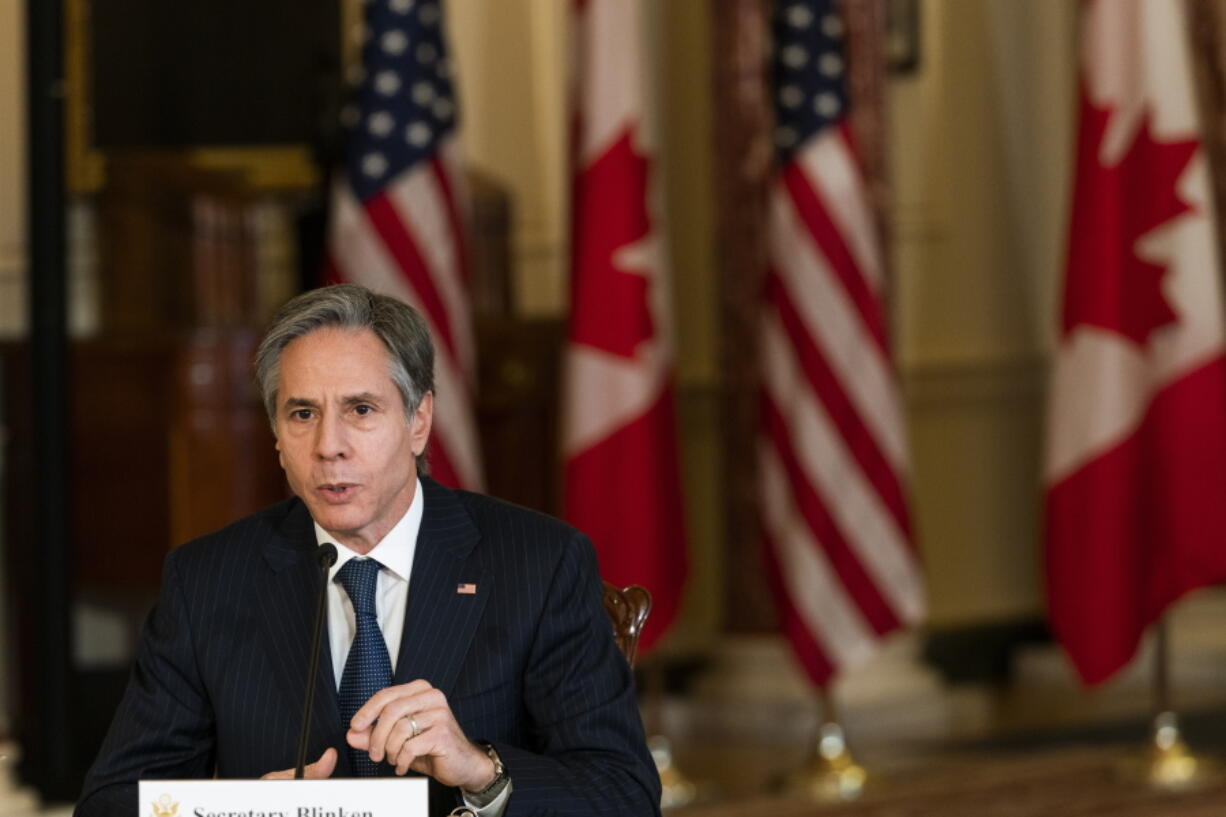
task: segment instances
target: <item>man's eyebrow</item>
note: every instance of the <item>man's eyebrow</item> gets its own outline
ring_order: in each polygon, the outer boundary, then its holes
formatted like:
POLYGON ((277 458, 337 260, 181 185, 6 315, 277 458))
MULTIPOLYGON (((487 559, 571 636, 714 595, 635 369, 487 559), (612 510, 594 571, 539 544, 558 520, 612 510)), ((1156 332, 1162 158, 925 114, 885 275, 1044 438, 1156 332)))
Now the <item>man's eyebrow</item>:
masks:
MULTIPOLYGON (((374 393, 368 391, 342 397, 342 401, 345 405, 349 406, 367 403, 380 404, 380 397, 374 393)), ((283 403, 283 408, 287 409, 308 408, 317 408, 320 404, 312 399, 300 397, 287 397, 283 403)))

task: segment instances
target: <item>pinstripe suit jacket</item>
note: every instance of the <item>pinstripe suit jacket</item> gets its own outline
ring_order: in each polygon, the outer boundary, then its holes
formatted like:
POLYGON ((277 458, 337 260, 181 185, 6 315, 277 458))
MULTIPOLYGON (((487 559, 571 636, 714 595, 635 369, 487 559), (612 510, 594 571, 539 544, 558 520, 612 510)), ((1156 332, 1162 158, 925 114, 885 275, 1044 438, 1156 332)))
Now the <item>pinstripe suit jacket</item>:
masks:
MULTIPOLYGON (((494 743, 515 785, 505 815, 658 815, 659 781, 646 747, 629 670, 612 640, 592 548, 584 536, 557 520, 481 495, 449 490, 423 477, 425 503, 394 683, 423 678, 445 693, 466 736, 494 743), (457 594, 460 583, 476 584, 477 594, 457 594)), ((147 778, 251 778, 294 765, 318 582, 312 521, 303 503, 293 498, 175 550, 166 558, 160 599, 146 623, 130 682, 77 805, 77 817, 131 817, 137 813, 135 780, 147 778)), ((350 775, 332 668, 325 648, 318 676, 309 757, 315 759, 330 745, 342 750, 336 776, 350 775)), ((431 812, 444 813, 458 803, 458 791, 431 783, 431 812)))

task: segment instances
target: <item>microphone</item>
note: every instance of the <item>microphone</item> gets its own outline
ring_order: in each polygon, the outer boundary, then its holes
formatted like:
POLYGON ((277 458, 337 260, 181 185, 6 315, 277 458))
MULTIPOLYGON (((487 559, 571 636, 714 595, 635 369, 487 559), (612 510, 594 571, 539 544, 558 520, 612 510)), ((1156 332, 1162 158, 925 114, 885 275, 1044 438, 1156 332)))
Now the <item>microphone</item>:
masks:
POLYGON ((338 557, 337 549, 332 543, 325 543, 318 546, 314 554, 315 560, 320 567, 321 581, 317 604, 309 666, 306 681, 305 698, 294 779, 303 779, 316 684, 316 677, 318 672, 321 637, 327 594, 327 573, 338 557))

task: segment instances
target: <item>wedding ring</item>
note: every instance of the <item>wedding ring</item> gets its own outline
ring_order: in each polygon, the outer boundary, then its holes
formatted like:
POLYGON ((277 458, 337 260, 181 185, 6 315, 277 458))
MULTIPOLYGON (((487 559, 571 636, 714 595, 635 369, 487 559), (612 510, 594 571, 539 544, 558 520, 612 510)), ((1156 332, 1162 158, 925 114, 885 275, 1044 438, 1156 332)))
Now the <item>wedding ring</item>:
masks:
POLYGON ((420 730, 414 718, 410 715, 405 717, 408 717, 412 733, 411 737, 414 738, 420 734, 420 730))

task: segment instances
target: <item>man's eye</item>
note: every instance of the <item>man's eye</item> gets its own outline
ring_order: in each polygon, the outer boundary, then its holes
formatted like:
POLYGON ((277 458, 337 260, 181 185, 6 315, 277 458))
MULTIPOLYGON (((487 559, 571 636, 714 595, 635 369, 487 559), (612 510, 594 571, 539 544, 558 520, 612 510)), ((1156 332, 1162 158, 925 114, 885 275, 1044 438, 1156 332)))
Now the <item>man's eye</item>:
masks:
POLYGON ((360 415, 366 415, 372 413, 374 409, 370 405, 360 404, 355 407, 355 412, 360 415))
POLYGON ((291 412, 292 418, 300 420, 307 420, 311 418, 313 412, 309 409, 298 409, 291 412))

